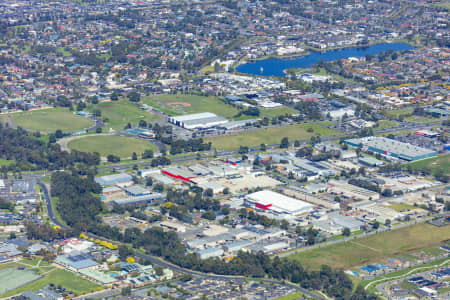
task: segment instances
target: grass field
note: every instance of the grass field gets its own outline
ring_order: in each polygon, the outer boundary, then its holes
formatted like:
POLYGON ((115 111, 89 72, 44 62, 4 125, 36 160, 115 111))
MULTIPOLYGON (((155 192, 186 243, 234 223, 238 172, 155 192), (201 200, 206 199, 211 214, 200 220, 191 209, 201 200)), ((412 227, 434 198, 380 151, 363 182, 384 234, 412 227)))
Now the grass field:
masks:
POLYGON ((150 149, 154 151, 158 150, 156 146, 147 141, 126 137, 106 135, 98 135, 96 136, 88 136, 73 140, 68 143, 68 147, 75 150, 87 152, 99 152, 101 156, 106 156, 110 154, 116 155, 122 158, 131 157, 133 152, 136 152, 140 156, 146 149, 150 149))
POLYGON ((436 121, 439 121, 439 118, 430 117, 414 116, 410 116, 403 119, 406 121, 416 123, 424 123, 436 121))
POLYGON ((450 154, 445 154, 447 155, 443 155, 427 159, 414 162, 408 163, 407 166, 411 166, 414 169, 420 170, 424 169, 428 169, 429 170, 434 174, 439 170, 440 170, 446 174, 450 174, 450 154))
POLYGON ((14 162, 13 160, 0 159, 0 167, 3 166, 8 166, 15 163, 14 162))
POLYGON ((314 124, 298 124, 287 126, 251 131, 235 135, 224 136, 205 139, 208 142, 212 142, 213 147, 219 149, 236 149, 240 146, 258 146, 263 143, 268 144, 276 144, 280 143, 283 137, 288 137, 290 141, 305 139, 308 139, 319 134, 322 136, 327 136, 337 134, 336 131, 314 124), (309 127, 313 129, 313 132, 308 132, 309 127))
POLYGON ((16 269, 18 268, 6 268, 1 270, 0 271, 0 280, 2 283, 0 286, 0 295, 4 294, 8 292, 12 291, 37 279, 41 276, 33 271, 29 269, 21 270, 16 269))
POLYGON ((411 205, 404 203, 394 203, 396 204, 389 205, 389 208, 393 209, 399 212, 407 210, 411 210, 416 208, 412 205, 411 205))
POLYGON ((270 118, 277 117, 281 115, 292 114, 296 114, 300 113, 296 110, 292 108, 284 106, 282 106, 282 107, 270 109, 260 109, 261 117, 266 117, 270 118))
POLYGON ((59 285, 77 294, 84 294, 93 291, 95 291, 102 286, 83 279, 68 271, 49 265, 39 258, 34 260, 22 259, 20 262, 1 265, 0 270, 0 295, 2 297, 8 297, 28 290, 35 291, 47 287, 51 282, 55 285, 59 285), (23 276, 26 273, 18 273, 17 266, 25 267, 25 272, 34 272, 35 276, 34 279, 39 278, 39 279, 26 283, 23 276), (6 280, 12 283, 10 286, 22 286, 6 292, 2 292, 5 287, 6 280), (17 278, 17 282, 12 282, 12 278, 17 278), (18 277, 15 275, 21 275, 18 277))
POLYGON ((107 118, 108 120, 105 125, 106 128, 120 129, 124 126, 129 123, 135 124, 142 120, 148 121, 158 120, 159 117, 141 109, 134 103, 127 100, 122 100, 118 101, 112 101, 102 102, 96 105, 91 105, 87 108, 91 113, 96 109, 100 109, 103 118, 107 118))
POLYGON ((301 299, 303 297, 303 293, 299 292, 295 292, 295 293, 281 297, 274 299, 277 300, 292 300, 301 299))
POLYGON ((402 108, 404 109, 389 110, 384 112, 387 116, 395 118, 397 118, 402 115, 408 115, 413 113, 413 108, 402 108))
POLYGON ((75 115, 67 109, 61 108, 53 108, 55 109, 50 109, 35 111, 30 111, 11 115, 14 124, 30 130, 49 132, 53 132, 59 129, 65 132, 81 130, 94 125, 94 122, 86 118, 75 115))
POLYGON ((319 269, 322 264, 330 265, 331 267, 344 269, 383 259, 393 256, 397 256, 404 252, 413 251, 417 251, 420 246, 424 248, 450 238, 450 226, 438 227, 427 224, 418 224, 382 233, 377 234, 347 242, 340 243, 294 254, 287 258, 298 261, 305 266, 314 269, 319 269))
POLYGON ((381 120, 379 121, 378 122, 378 126, 375 128, 378 129, 390 128, 398 125, 398 123, 394 121, 385 120, 381 120))
POLYGON ((194 95, 180 94, 171 95, 167 94, 160 95, 155 95, 141 98, 143 102, 160 110, 170 115, 180 115, 204 112, 211 112, 230 119, 238 113, 238 109, 224 103, 216 97, 212 96, 206 97, 194 95), (186 106, 175 103, 184 103, 188 105, 186 106), (169 104, 173 102, 173 106, 169 104))

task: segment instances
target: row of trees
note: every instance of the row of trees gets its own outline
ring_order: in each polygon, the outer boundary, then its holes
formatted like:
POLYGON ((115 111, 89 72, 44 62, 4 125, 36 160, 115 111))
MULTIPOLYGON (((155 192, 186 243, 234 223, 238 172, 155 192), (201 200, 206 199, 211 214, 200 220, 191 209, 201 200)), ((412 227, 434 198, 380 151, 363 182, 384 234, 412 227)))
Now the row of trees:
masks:
POLYGON ((23 170, 39 170, 43 169, 54 170, 61 169, 74 166, 78 164, 84 164, 92 166, 100 164, 100 155, 97 153, 87 153, 76 151, 67 152, 61 150, 59 144, 46 143, 21 128, 14 129, 0 125, 0 158, 17 161, 16 163, 5 167, 9 171, 13 171, 17 169, 23 170))

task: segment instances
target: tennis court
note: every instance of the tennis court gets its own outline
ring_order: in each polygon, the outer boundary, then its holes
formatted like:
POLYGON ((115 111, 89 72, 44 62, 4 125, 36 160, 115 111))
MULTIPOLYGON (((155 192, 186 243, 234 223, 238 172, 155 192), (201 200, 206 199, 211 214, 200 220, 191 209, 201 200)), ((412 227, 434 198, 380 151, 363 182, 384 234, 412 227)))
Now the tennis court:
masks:
POLYGON ((25 269, 21 270, 17 268, 12 267, 0 270, 0 296, 8 292, 16 289, 41 277, 35 272, 31 270, 25 269))

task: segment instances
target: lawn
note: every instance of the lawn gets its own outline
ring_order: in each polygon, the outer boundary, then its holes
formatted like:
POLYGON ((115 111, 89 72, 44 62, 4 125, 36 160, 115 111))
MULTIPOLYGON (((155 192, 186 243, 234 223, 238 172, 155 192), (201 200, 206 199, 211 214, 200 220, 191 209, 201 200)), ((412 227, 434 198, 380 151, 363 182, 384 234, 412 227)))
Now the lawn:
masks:
POLYGON ((380 260, 393 256, 412 251, 417 251, 421 248, 429 247, 432 244, 436 244, 450 237, 450 226, 438 227, 427 224, 418 224, 414 225, 357 239, 352 241, 340 243, 298 253, 293 254, 287 259, 293 259, 312 269, 319 269, 322 264, 326 264, 332 267, 345 269, 380 260))
POLYGON ((270 118, 277 117, 281 115, 292 114, 297 114, 300 112, 292 108, 284 106, 281 107, 270 109, 260 109, 260 116, 262 117, 266 117, 270 118))
POLYGON ((88 136, 73 140, 68 143, 68 147, 75 150, 87 152, 99 152, 101 156, 105 157, 110 154, 125 158, 131 157, 133 152, 135 152, 139 155, 149 148, 155 152, 158 150, 157 147, 148 141, 140 140, 134 138, 108 135, 97 135, 95 136, 88 136))
POLYGON ((181 94, 164 94, 160 95, 154 95, 142 98, 143 102, 160 110, 170 115, 180 115, 205 112, 211 112, 224 117, 230 119, 237 114, 239 110, 230 105, 224 103, 216 97, 212 96, 207 97, 195 95, 181 94))
POLYGON ((434 175, 437 171, 441 171, 445 173, 443 174, 450 174, 450 154, 444 154, 446 155, 442 155, 435 157, 431 158, 413 162, 407 164, 404 166, 409 166, 413 168, 414 169, 421 170, 425 169, 430 170, 434 175))
POLYGON ((14 124, 30 130, 49 132, 54 132, 59 129, 65 132, 76 131, 91 127, 94 123, 94 122, 86 118, 75 115, 67 109, 61 108, 53 108, 55 109, 50 109, 35 111, 30 111, 14 114, 11 115, 14 124))
POLYGON ((379 121, 378 122, 378 126, 375 128, 378 129, 390 128, 398 125, 398 123, 394 121, 385 120, 381 120, 379 121))
POLYGON ((296 292, 292 294, 291 294, 281 297, 274 299, 277 300, 292 300, 301 299, 303 297, 303 293, 301 292, 296 292))
MULTIPOLYGON (((24 259, 16 263, 10 263, 2 265, 0 269, 0 276, 5 275, 15 275, 15 272, 18 272, 17 267, 20 266, 26 267, 24 271, 34 271, 36 275, 40 275, 40 278, 29 283, 25 283, 27 278, 23 280, 25 284, 0 296, 3 297, 8 297, 28 290, 35 291, 47 287, 51 282, 55 285, 60 285, 64 288, 78 294, 84 294, 89 292, 98 290, 101 286, 86 280, 68 271, 51 266, 42 261, 38 267, 37 263, 41 258, 30 260, 24 259)), ((0 282, 5 283, 7 278, 0 278, 0 282)), ((20 286, 16 282, 15 286, 20 286)))
POLYGON ((3 166, 7 166, 11 165, 15 163, 16 162, 12 160, 0 159, 0 167, 3 166))
POLYGON ((139 108, 136 103, 133 103, 127 100, 122 100, 118 101, 110 101, 102 102, 96 105, 91 105, 87 108, 91 113, 96 109, 100 109, 103 118, 107 118, 108 122, 105 123, 105 127, 110 128, 116 129, 120 129, 124 126, 129 123, 136 124, 141 120, 150 121, 157 120, 160 118, 147 111, 145 111, 139 108))
POLYGON ((384 112, 387 116, 395 118, 397 118, 402 115, 409 115, 413 113, 413 108, 402 108, 404 109, 389 110, 384 112))
POLYGON ((316 124, 296 124, 287 126, 250 131, 241 134, 224 136, 209 138, 206 139, 207 142, 212 142, 213 147, 219 149, 236 149, 240 146, 248 146, 246 147, 258 146, 263 143, 270 145, 273 144, 280 144, 282 137, 288 137, 290 141, 308 139, 319 134, 322 136, 328 136, 338 133, 335 131, 316 124), (306 131, 310 128, 314 130, 311 132, 306 131))
POLYGON ((409 122, 416 123, 424 123, 438 121, 441 119, 432 117, 427 117, 417 116, 413 115, 413 116, 406 117, 404 120, 409 122))
POLYGON ((416 208, 412 205, 411 205, 404 203, 394 203, 396 204, 389 205, 389 209, 390 208, 396 211, 401 212, 407 210, 411 210, 416 208))

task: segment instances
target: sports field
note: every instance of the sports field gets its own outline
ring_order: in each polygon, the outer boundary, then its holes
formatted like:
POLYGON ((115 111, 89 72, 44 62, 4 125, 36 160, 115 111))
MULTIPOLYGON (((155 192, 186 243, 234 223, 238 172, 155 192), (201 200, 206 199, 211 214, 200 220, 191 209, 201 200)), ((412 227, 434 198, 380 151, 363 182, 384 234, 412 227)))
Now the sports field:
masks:
POLYGON ((140 140, 134 138, 108 135, 99 135, 95 136, 88 136, 73 140, 68 143, 68 148, 85 152, 98 152, 101 156, 105 157, 110 154, 125 158, 131 157, 133 152, 137 152, 138 156, 146 150, 150 149, 156 152, 158 150, 157 147, 148 141, 140 140))
POLYGON ((84 117, 78 116, 74 114, 67 109, 61 108, 53 108, 55 109, 50 109, 35 111, 30 111, 14 114, 11 115, 13 123, 26 129, 47 132, 54 132, 59 129, 65 132, 81 130, 93 126, 94 122, 84 117))
POLYGON ((420 248, 426 248, 439 243, 442 241, 450 238, 450 226, 438 227, 427 224, 417 224, 414 225, 345 242, 293 254, 286 258, 298 261, 305 266, 314 269, 319 269, 322 264, 330 265, 331 267, 344 269, 372 262, 393 256, 398 256, 404 253, 419 251, 420 248))
POLYGON ((151 112, 145 111, 139 108, 137 104, 124 99, 119 101, 110 101, 102 102, 96 105, 91 105, 87 108, 91 113, 96 109, 100 109, 102 118, 106 118, 109 120, 105 124, 106 128, 120 129, 121 128, 129 123, 136 124, 141 120, 145 120, 147 122, 160 119, 157 115, 153 115, 151 112))
POLYGON ((405 166, 409 166, 417 170, 421 170, 425 169, 429 170, 434 174, 439 170, 443 172, 445 174, 450 174, 450 154, 445 154, 447 155, 441 155, 436 157, 418 161, 409 163, 405 166))
POLYGON ((207 142, 212 142, 212 146, 217 149, 226 149, 224 150, 236 149, 242 146, 252 147, 261 145, 263 143, 270 145, 271 144, 280 144, 282 137, 288 137, 289 141, 308 139, 312 137, 320 134, 322 137, 337 134, 336 131, 326 128, 316 124, 296 124, 294 125, 249 131, 240 134, 216 137, 206 139, 207 142), (308 132, 308 128, 312 128, 313 132, 308 132))
POLYGON ((41 260, 41 258, 37 258, 32 260, 24 259, 18 262, 5 264, 0 266, 0 297, 6 297, 18 294, 28 290, 35 291, 46 287, 51 283, 55 285, 60 285, 67 290, 75 293, 79 295, 98 290, 101 286, 86 280, 68 271, 57 268, 41 260), (18 270, 17 267, 24 267, 24 270, 18 270))
POLYGON ((37 273, 33 271, 28 269, 20 270, 16 268, 8 268, 0 270, 0 282, 2 283, 0 286, 0 296, 6 293, 14 290, 21 286, 22 286, 35 280, 41 277, 37 273))
POLYGON ((161 95, 154 95, 142 98, 143 102, 160 110, 170 115, 180 115, 204 112, 211 112, 224 117, 230 119, 238 113, 238 109, 221 101, 217 97, 211 96, 207 97, 195 95, 181 94, 163 94, 161 95))

